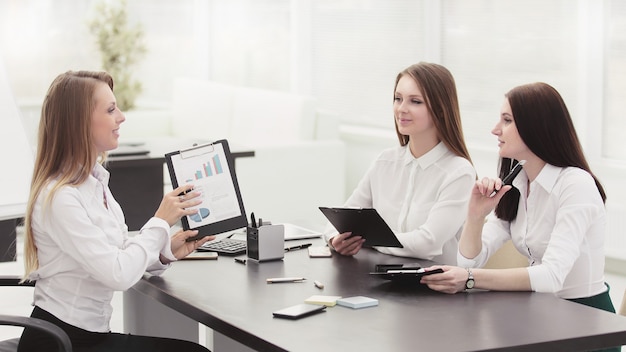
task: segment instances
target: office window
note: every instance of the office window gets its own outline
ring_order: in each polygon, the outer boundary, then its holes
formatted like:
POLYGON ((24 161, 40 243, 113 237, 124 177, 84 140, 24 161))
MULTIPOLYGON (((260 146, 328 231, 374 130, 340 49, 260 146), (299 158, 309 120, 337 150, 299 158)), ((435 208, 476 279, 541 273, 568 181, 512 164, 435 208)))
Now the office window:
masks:
POLYGON ((614 0, 609 3, 609 7, 606 12, 608 18, 606 22, 607 47, 605 65, 604 105, 602 149, 603 156, 609 159, 618 160, 622 163, 626 162, 626 144, 622 138, 626 129, 626 120, 624 116, 624 101, 626 97, 626 2, 614 0))
POLYGON ((341 120, 362 124, 376 125, 387 128, 393 125, 392 100, 396 74, 409 65, 424 60, 423 47, 423 2, 407 0, 382 1, 344 0, 317 0, 312 2, 311 18, 312 36, 312 94, 318 98, 319 108, 337 113, 341 120))
MULTIPOLYGON (((21 105, 28 104, 40 104, 50 83, 59 73, 71 70, 101 70, 100 57, 93 37, 88 28, 88 23, 96 14, 94 5, 102 0, 75 1, 71 0, 2 0, 0 4, 0 53, 3 57, 14 93, 21 105)), ((136 69, 135 77, 142 82, 144 89, 138 104, 164 105, 170 101, 172 77, 182 75, 203 75, 206 58, 198 54, 208 45, 202 36, 209 31, 198 27, 207 22, 208 14, 201 2, 193 0, 182 0, 174 2, 167 0, 132 0, 126 5, 130 25, 140 24, 144 28, 147 53, 136 69)))
POLYGON ((530 0, 522 1, 465 1, 443 0, 442 5, 442 61, 452 72, 456 79, 466 140, 471 144, 495 148, 495 137, 490 139, 490 132, 496 122, 506 92, 517 85, 542 81, 554 86, 562 95, 574 119, 585 118, 577 115, 576 104, 579 98, 577 94, 577 79, 579 59, 577 49, 577 2, 565 0, 557 1, 530 0))
POLYGON ((50 83, 57 74, 72 69, 97 69, 99 60, 95 47, 90 39, 86 21, 92 3, 86 1, 20 0, 5 0, 0 3, 0 53, 3 57, 7 72, 14 94, 18 100, 31 99, 41 102, 50 83))
POLYGON ((220 82, 237 85, 278 90, 289 90, 291 74, 291 51, 290 0, 230 0, 228 1, 212 1, 210 11, 210 36, 208 45, 210 46, 210 79, 220 82))

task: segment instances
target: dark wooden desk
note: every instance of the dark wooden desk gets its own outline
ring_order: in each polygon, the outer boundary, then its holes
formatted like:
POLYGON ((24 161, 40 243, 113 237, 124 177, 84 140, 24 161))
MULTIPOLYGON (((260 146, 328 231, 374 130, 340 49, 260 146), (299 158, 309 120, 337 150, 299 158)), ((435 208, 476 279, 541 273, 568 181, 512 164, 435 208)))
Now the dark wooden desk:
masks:
POLYGON ((369 276, 375 264, 416 262, 412 259, 392 257, 365 249, 355 257, 309 258, 306 250, 285 253, 285 261, 243 265, 226 256, 214 261, 184 261, 175 263, 162 277, 147 276, 125 293, 125 299, 134 295, 125 312, 125 325, 127 332, 148 333, 145 324, 161 325, 160 335, 176 328, 179 322, 160 315, 150 317, 151 312, 136 305, 153 301, 256 350, 268 351, 454 351, 504 350, 513 351, 574 351, 626 344, 626 318, 557 298, 550 294, 518 292, 498 292, 476 291, 451 295, 434 292, 422 287, 407 287, 369 276), (326 312, 294 321, 272 318, 272 311, 302 302, 310 296, 319 294, 344 296, 365 295, 379 300, 379 306, 357 310, 337 306, 328 308, 326 312), (308 278, 305 283, 265 284, 266 277, 301 276, 308 278), (313 279, 326 284, 322 291, 314 286, 313 279))

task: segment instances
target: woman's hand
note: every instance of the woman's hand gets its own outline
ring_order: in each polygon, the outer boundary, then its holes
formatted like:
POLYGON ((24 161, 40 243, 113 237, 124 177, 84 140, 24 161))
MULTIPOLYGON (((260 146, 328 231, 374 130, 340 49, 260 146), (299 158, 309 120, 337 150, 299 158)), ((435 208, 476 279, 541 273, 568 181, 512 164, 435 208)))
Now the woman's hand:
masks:
POLYGON ((198 209, 186 209, 188 208, 196 206, 203 202, 198 198, 201 194, 200 192, 192 191, 193 187, 192 185, 183 185, 164 195, 160 205, 155 214, 155 216, 164 220, 171 226, 177 223, 183 216, 192 215, 197 213, 198 209))
POLYGON ((198 234, 198 230, 181 230, 174 234, 171 238, 171 248, 172 252, 176 258, 180 260, 193 252, 205 243, 214 239, 215 239, 215 236, 206 236, 198 240, 188 242, 187 239, 194 236, 198 234))
POLYGON ((468 218, 475 220, 483 220, 490 212, 494 210, 497 205, 506 192, 507 192, 513 187, 509 185, 502 185, 502 181, 498 178, 494 179, 485 178, 477 181, 476 182, 473 188, 469 202, 468 213, 468 218))
POLYGON ((361 236, 355 236, 349 237, 353 234, 350 232, 344 232, 346 233, 339 234, 333 237, 329 241, 332 248, 334 248, 336 252, 343 255, 350 256, 357 254, 365 241, 361 236))
POLYGON ((445 266, 432 266, 424 269, 427 271, 440 268, 445 272, 437 274, 426 275, 421 278, 420 283, 427 285, 430 289, 450 294, 453 294, 465 290, 465 285, 468 278, 468 270, 459 267, 443 265, 445 266))

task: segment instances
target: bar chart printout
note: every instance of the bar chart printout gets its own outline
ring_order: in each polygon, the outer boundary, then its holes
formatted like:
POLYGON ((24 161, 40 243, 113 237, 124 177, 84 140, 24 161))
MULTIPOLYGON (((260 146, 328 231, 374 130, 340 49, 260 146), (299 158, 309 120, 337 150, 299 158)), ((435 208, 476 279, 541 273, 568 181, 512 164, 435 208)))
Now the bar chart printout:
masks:
POLYGON ((214 155, 211 160, 206 162, 202 164, 201 169, 195 171, 193 178, 186 179, 186 182, 191 182, 195 180, 199 180, 205 177, 209 177, 215 175, 223 174, 224 170, 219 155, 214 155))
POLYGON ((176 177, 179 185, 192 184, 195 191, 201 192, 202 203, 195 207, 198 212, 187 217, 190 227, 195 228, 241 215, 236 192, 223 146, 218 143, 196 150, 192 153, 187 152, 172 156, 172 163, 176 171, 176 177))

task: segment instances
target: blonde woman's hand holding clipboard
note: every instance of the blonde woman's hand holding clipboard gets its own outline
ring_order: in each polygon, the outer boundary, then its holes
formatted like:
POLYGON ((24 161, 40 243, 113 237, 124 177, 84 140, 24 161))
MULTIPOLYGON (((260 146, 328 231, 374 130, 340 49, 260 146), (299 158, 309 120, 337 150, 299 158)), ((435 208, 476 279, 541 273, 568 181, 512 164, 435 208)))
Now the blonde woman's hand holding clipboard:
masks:
POLYGON ((180 217, 191 215, 198 211, 195 209, 187 209, 196 206, 203 202, 198 198, 201 194, 200 192, 192 191, 192 185, 183 185, 166 194, 163 198, 160 205, 155 214, 155 217, 165 220, 169 225, 170 227, 177 223, 182 218, 180 217))

